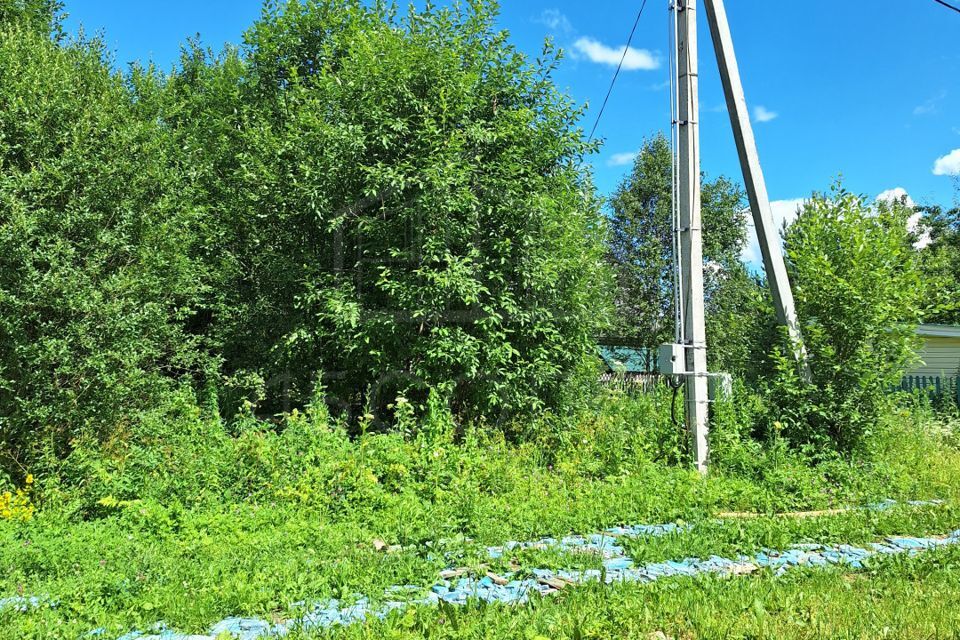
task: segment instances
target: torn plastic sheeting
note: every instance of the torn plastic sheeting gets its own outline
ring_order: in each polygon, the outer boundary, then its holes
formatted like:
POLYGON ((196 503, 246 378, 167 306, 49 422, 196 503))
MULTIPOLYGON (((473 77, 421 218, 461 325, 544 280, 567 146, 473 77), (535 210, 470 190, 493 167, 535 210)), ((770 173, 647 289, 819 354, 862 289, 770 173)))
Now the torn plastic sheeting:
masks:
POLYGON ((20 613, 25 613, 46 606, 52 608, 58 607, 58 602, 46 596, 12 596, 14 597, 0 598, 0 611, 8 608, 20 613))
POLYGON ((210 630, 210 634, 215 637, 224 633, 228 633, 238 640, 254 640, 271 635, 277 636, 286 635, 286 628, 281 631, 279 626, 275 628, 265 621, 254 618, 245 618, 231 617, 216 623, 210 630))
MULTIPOLYGON (((603 580, 607 582, 647 582, 674 576, 692 576, 709 573, 739 575, 764 567, 772 569, 778 576, 791 568, 802 566, 817 567, 832 564, 860 567, 865 559, 878 554, 916 553, 928 549, 960 543, 960 529, 945 538, 889 537, 882 543, 872 543, 866 548, 844 545, 799 544, 782 551, 764 550, 752 556, 741 555, 734 559, 712 556, 706 559, 689 558, 634 567, 633 561, 615 541, 618 536, 662 535, 689 530, 693 525, 667 525, 615 526, 600 534, 543 539, 524 543, 512 541, 501 547, 488 547, 488 555, 518 548, 590 551, 604 558, 604 571, 594 569, 578 571, 535 569, 532 577, 520 579, 515 573, 504 574, 507 584, 496 584, 487 576, 477 579, 463 577, 456 581, 442 580, 432 586, 425 596, 404 601, 395 599, 405 594, 422 593, 422 588, 412 585, 392 586, 383 593, 388 602, 374 609, 366 598, 358 595, 353 605, 341 607, 341 603, 334 599, 314 604, 309 612, 295 619, 273 625, 263 620, 248 618, 229 618, 215 624, 208 635, 190 635, 174 633, 159 622, 150 635, 137 631, 122 636, 120 640, 211 640, 224 632, 240 640, 286 636, 293 629, 313 629, 352 624, 372 618, 383 618, 393 611, 416 605, 435 605, 442 600, 458 606, 472 600, 522 605, 534 593, 549 595, 559 590, 552 585, 542 583, 559 578, 565 583, 576 584, 603 580)), ((26 611, 52 601, 41 597, 0 599, 0 608, 11 607, 26 611)), ((890 508, 891 500, 866 507, 878 510, 890 508)), ((939 501, 912 501, 913 506, 943 504, 939 501)))
MULTIPOLYGON (((352 606, 342 607, 337 599, 315 604, 311 611, 298 619, 275 625, 256 619, 230 618, 215 624, 208 636, 178 634, 167 630, 149 635, 137 632, 125 635, 120 640, 211 640, 223 633, 229 633, 239 640, 255 640, 261 638, 282 637, 294 629, 305 630, 351 624, 373 618, 384 618, 392 611, 418 605, 434 605, 441 600, 453 605, 462 605, 472 600, 506 604, 521 604, 528 601, 530 594, 549 595, 558 590, 539 581, 559 578, 574 585, 603 580, 607 583, 628 582, 647 582, 669 577, 714 574, 738 575, 760 567, 771 568, 778 576, 792 568, 803 566, 817 567, 832 564, 844 564, 851 567, 861 567, 863 561, 874 555, 901 553, 914 554, 924 550, 960 543, 960 529, 944 538, 891 537, 884 543, 875 543, 865 548, 848 545, 819 545, 819 551, 810 545, 798 545, 782 551, 764 550, 750 556, 742 555, 734 559, 712 556, 706 559, 689 558, 634 567, 632 559, 623 555, 613 569, 574 571, 535 569, 533 578, 515 579, 514 574, 506 574, 507 584, 498 586, 487 576, 478 579, 463 577, 454 582, 444 581, 433 586, 427 597, 404 602, 393 600, 377 608, 371 607, 367 599, 359 598, 352 606)), ((411 590, 409 585, 387 589, 386 593, 393 595, 411 590)))

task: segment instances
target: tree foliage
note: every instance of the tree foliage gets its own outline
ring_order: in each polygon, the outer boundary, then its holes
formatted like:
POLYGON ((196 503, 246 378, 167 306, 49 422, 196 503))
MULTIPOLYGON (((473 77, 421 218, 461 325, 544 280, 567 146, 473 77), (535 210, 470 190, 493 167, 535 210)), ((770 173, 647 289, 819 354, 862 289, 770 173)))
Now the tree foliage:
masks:
POLYGON ((949 209, 938 206, 927 206, 917 208, 922 216, 920 220, 919 231, 926 235, 926 244, 919 253, 931 301, 931 309, 925 318, 927 322, 947 324, 960 324, 960 205, 949 209))
POLYGON ((849 451, 855 449, 876 426, 893 388, 916 355, 916 329, 924 302, 924 283, 906 221, 914 211, 902 203, 865 205, 865 199, 837 187, 832 194, 814 194, 785 234, 787 262, 812 373, 812 385, 802 380, 792 354, 782 353, 779 358, 779 378, 772 384, 770 399, 781 415, 779 425, 794 442, 849 451))
MULTIPOLYGON (((669 141, 661 133, 644 142, 629 174, 618 188, 612 199, 611 230, 608 257, 616 277, 616 332, 651 347, 674 340, 674 289, 671 168, 672 154, 669 141)), ((746 215, 745 194, 739 186, 724 177, 702 181, 703 250, 705 269, 705 299, 707 310, 708 353, 713 368, 744 373, 751 368, 752 351, 748 339, 760 320, 765 297, 757 282, 749 275, 740 258, 746 239, 746 215)))
POLYGON ((416 402, 439 396, 461 415, 491 419, 567 404, 592 363, 593 335, 606 318, 607 273, 603 261, 604 218, 581 157, 590 149, 576 125, 581 113, 550 80, 559 56, 549 46, 536 61, 527 61, 493 26, 495 6, 479 2, 467 9, 413 11, 402 18, 385 5, 317 0, 266 6, 262 17, 247 33, 244 48, 214 56, 193 44, 170 77, 140 68, 117 75, 98 41, 65 42, 56 31, 57 3, 38 0, 3 0, 0 7, 0 444, 8 471, 44 451, 62 458, 80 437, 106 442, 140 430, 141 416, 154 415, 185 382, 206 394, 212 408, 278 410, 308 403, 321 384, 341 407, 383 414, 401 392, 416 402))
POLYGON ((494 27, 490 3, 473 3, 470 9, 430 9, 400 17, 380 4, 315 0, 270 7, 246 35, 243 50, 213 57, 194 47, 171 82, 170 120, 211 220, 221 296, 213 302, 208 330, 223 346, 225 375, 265 381, 265 408, 306 399, 321 371, 329 394, 346 408, 369 404, 376 415, 400 393, 439 388, 461 413, 488 416, 559 405, 592 350, 592 337, 604 314, 605 272, 602 265, 602 215, 580 158, 589 149, 575 125, 581 112, 552 85, 551 74, 559 57, 548 47, 536 62, 528 62, 494 27))
POLYGON ((81 432, 105 436, 123 429, 139 409, 155 404, 174 379, 197 368, 200 357, 186 328, 202 287, 202 266, 187 260, 196 212, 189 204, 188 191, 165 157, 165 134, 155 121, 140 116, 124 79, 112 73, 97 41, 58 45, 48 34, 15 21, 0 25, 0 465, 9 466, 42 448, 61 456, 81 432))
POLYGON ((576 123, 582 112, 557 90, 550 79, 559 57, 549 46, 536 62, 523 58, 493 26, 495 6, 476 2, 468 9, 413 11, 403 18, 382 4, 317 0, 266 6, 262 17, 247 33, 244 48, 213 56, 194 44, 185 53, 180 68, 169 77, 139 68, 117 75, 98 41, 65 42, 56 31, 58 3, 40 0, 1 0, 0 22, 0 438, 6 468, 15 469, 42 450, 62 458, 79 437, 108 442, 163 405, 175 387, 190 383, 232 412, 258 405, 270 412, 308 402, 320 384, 345 408, 383 413, 401 392, 415 401, 439 396, 463 416, 495 418, 565 405, 590 366, 595 332, 605 319, 604 221, 581 157, 590 149, 576 123))
POLYGON ((16 27, 43 36, 53 36, 58 39, 63 35, 61 24, 63 3, 59 0, 0 0, 0 28, 16 27))

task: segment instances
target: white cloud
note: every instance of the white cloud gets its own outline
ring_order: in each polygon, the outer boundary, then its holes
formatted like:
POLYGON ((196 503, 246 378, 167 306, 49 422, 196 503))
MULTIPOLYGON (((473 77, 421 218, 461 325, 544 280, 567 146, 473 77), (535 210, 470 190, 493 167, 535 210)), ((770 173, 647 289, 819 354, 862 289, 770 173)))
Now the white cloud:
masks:
POLYGON ((623 57, 623 70, 655 70, 660 68, 661 62, 659 56, 651 51, 630 47, 626 47, 626 55, 624 56, 625 48, 615 48, 609 47, 594 39, 587 37, 581 37, 573 45, 575 50, 593 62, 617 67, 623 57))
POLYGON ((960 175, 960 149, 955 149, 946 155, 939 158, 935 161, 933 171, 934 175, 955 176, 960 175))
MULTIPOLYGON (((771 201, 771 212, 775 228, 778 232, 785 225, 793 222, 806 201, 803 197, 797 199, 771 201)), ((762 255, 754 226, 750 223, 749 241, 742 253, 741 258, 745 263, 759 269, 763 269, 762 255)))
POLYGON ((612 167, 629 165, 633 163, 638 154, 637 150, 630 152, 625 152, 613 154, 607 161, 607 165, 612 167))
MULTIPOLYGON (((914 243, 915 249, 922 249, 928 246, 932 242, 929 230, 919 228, 922 217, 922 213, 917 212, 911 215, 907 221, 907 227, 908 231, 915 234, 919 233, 918 238, 914 243)), ((876 196, 875 201, 891 204, 895 202, 903 202, 908 207, 913 208, 917 205, 905 189, 901 187, 894 187, 896 188, 885 190, 876 196)))
POLYGON ((796 219, 799 212, 807 200, 803 198, 788 200, 776 200, 771 202, 771 209, 775 227, 779 230, 784 224, 788 225, 796 219))
POLYGON ((557 9, 545 9, 535 21, 536 22, 544 25, 552 31, 556 31, 564 33, 569 33, 573 31, 572 25, 567 16, 557 9))
POLYGON ((930 245, 932 241, 930 230, 926 228, 921 229, 920 224, 923 214, 918 212, 909 217, 907 223, 907 228, 909 232, 915 234, 919 232, 917 239, 912 246, 918 250, 923 249, 930 245))
POLYGON ((914 116, 919 116, 932 115, 939 112, 939 103, 948 96, 946 91, 942 91, 937 95, 927 100, 922 104, 914 108, 913 113, 914 116))
POLYGON ((913 208, 916 204, 905 189, 901 187, 894 187, 896 188, 886 190, 882 192, 875 197, 875 201, 891 204, 895 202, 905 201, 906 206, 913 208))
POLYGON ((762 123, 769 122, 777 118, 779 114, 768 109, 761 105, 759 105, 754 108, 753 116, 755 122, 762 123))

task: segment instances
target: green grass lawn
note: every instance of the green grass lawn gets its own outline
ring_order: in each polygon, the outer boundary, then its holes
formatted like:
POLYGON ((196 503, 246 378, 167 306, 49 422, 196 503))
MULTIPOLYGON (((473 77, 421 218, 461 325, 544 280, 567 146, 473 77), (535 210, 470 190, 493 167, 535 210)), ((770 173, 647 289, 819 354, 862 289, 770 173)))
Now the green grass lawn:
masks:
MULTIPOLYGON (((383 554, 338 530, 289 513, 262 509, 244 514, 228 512, 191 517, 175 530, 165 533, 133 527, 126 517, 58 528, 40 518, 16 535, 3 531, 3 593, 50 594, 60 605, 24 614, 0 613, 0 638, 77 638, 94 627, 105 626, 115 635, 162 620, 179 630, 200 633, 222 617, 242 614, 277 620, 295 614, 290 603, 358 592, 375 595, 391 584, 430 585, 445 562, 427 560, 421 550, 383 554)), ((644 638, 659 630, 673 637, 883 637, 885 627, 890 637, 949 637, 947 631, 960 630, 960 550, 929 551, 915 558, 873 559, 862 572, 835 568, 803 570, 777 578, 768 572, 741 578, 672 578, 648 585, 582 586, 520 606, 470 605, 464 609, 420 607, 378 622, 306 637, 341 637, 644 638)), ((865 542, 896 534, 943 534, 960 526, 960 509, 948 505, 928 508, 901 507, 878 513, 860 512, 802 520, 770 518, 725 523, 703 522, 689 532, 664 537, 632 540, 628 549, 641 561, 744 552, 763 546, 800 542, 865 542)), ((520 566, 571 567, 562 554, 528 552, 515 555, 520 566)), ((470 543, 464 563, 470 566, 470 543)))
MULTIPOLYGON (((124 452, 82 460, 85 481, 69 486, 39 479, 39 509, 30 521, 0 520, 0 596, 47 595, 59 604, 26 613, 0 612, 0 639, 73 639, 102 626, 108 639, 164 621, 177 631, 199 633, 228 616, 252 616, 272 621, 296 617, 299 603, 363 594, 377 600, 388 586, 410 584, 429 588, 448 565, 480 566, 485 546, 576 533, 594 533, 612 525, 677 522, 696 526, 668 536, 623 540, 628 553, 639 563, 713 555, 729 556, 804 542, 864 544, 891 535, 942 535, 960 528, 960 452, 950 440, 908 418, 876 438, 870 457, 812 462, 775 444, 762 447, 717 431, 717 461, 709 477, 659 460, 646 448, 654 437, 623 410, 583 422, 558 445, 534 441, 512 444, 499 435, 469 432, 456 441, 448 429, 428 435, 366 434, 354 439, 326 426, 297 421, 281 431, 258 429, 234 437, 204 440, 183 424, 143 452, 124 452), (944 499, 943 506, 858 510, 803 520, 774 515, 780 512, 867 504, 882 499, 944 499), (716 513, 753 510, 763 517, 716 522, 716 513), (394 554, 377 550, 378 542, 404 547, 394 554)), ((423 607, 387 619, 329 633, 346 637, 641 638, 659 630, 672 637, 882 637, 941 637, 957 626, 959 552, 950 550, 872 562, 866 571, 804 570, 779 578, 764 574, 734 579, 670 579, 650 585, 584 586, 516 608, 472 605, 460 610, 423 607)), ((599 567, 598 557, 530 549, 489 564, 494 571, 599 567)))

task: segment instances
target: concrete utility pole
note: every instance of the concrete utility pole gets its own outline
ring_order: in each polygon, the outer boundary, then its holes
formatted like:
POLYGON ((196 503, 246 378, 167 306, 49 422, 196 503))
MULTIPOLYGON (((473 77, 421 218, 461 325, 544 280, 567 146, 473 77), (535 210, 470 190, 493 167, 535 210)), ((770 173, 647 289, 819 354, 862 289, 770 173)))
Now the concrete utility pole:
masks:
MULTIPOLYGON (((676 35, 676 59, 677 101, 673 115, 676 134, 676 246, 679 264, 678 309, 678 344, 661 346, 660 367, 664 374, 684 376, 685 381, 685 420, 692 440, 694 462, 698 470, 705 473, 708 463, 708 427, 709 375, 707 370, 703 273, 700 168, 697 21, 697 0, 673 0, 676 35)), ((723 0, 704 0, 731 122, 768 280, 779 322, 787 327, 797 359, 801 363, 806 379, 810 377, 792 293, 761 167, 735 55, 723 0)))
POLYGON ((703 278, 700 172, 699 114, 696 0, 675 0, 674 9, 677 13, 678 147, 678 167, 679 243, 681 262, 684 355, 686 376, 685 387, 685 412, 686 424, 692 438, 694 462, 698 470, 705 473, 708 462, 708 388, 703 278))
POLYGON ((765 271, 779 322, 786 327, 797 358, 803 368, 805 376, 809 379, 810 375, 791 288, 785 266, 778 231, 774 226, 768 194, 761 167, 723 0, 704 0, 708 20, 744 179, 762 255, 765 271))

